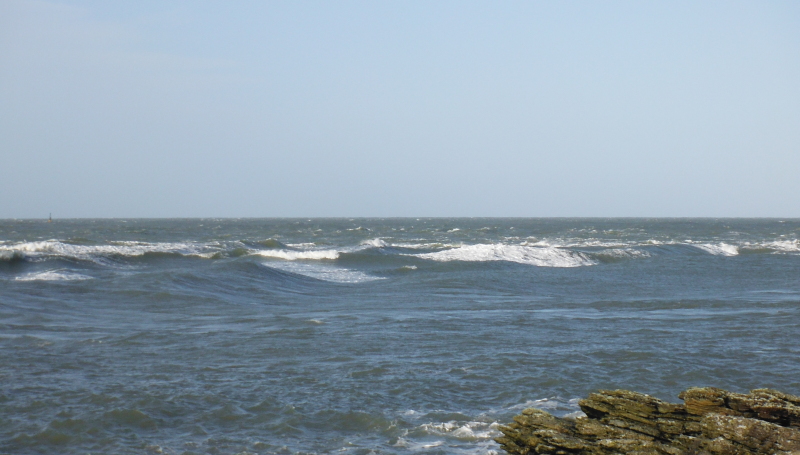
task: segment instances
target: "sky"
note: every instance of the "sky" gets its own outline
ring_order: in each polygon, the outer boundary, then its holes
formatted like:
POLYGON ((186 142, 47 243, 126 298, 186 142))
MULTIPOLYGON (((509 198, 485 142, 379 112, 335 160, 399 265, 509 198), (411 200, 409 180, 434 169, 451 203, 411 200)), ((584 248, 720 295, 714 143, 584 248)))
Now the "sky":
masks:
POLYGON ((280 1, 50 1, 2 0, 0 12, 0 218, 165 217, 508 216, 531 217, 800 217, 800 1, 503 1, 280 1))

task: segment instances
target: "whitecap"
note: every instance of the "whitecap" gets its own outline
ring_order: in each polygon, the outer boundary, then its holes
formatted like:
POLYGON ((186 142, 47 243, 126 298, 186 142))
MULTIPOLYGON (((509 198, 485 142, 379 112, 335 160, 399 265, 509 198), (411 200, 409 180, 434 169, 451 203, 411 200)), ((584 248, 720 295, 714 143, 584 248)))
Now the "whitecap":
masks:
POLYGON ((792 240, 785 240, 769 242, 766 243, 762 246, 772 249, 777 251, 775 252, 800 252, 800 241, 796 239, 792 240))
POLYGON ((374 281, 384 279, 381 277, 376 277, 357 270, 349 269, 328 264, 296 262, 265 262, 264 266, 329 282, 342 283, 360 283, 374 281))
POLYGON ((21 253, 30 258, 52 257, 52 256, 95 261, 101 258, 113 256, 125 256, 130 257, 141 256, 148 253, 174 253, 188 256, 211 257, 220 248, 213 248, 209 245, 189 243, 152 243, 127 241, 113 242, 103 245, 81 245, 62 242, 52 239, 43 241, 29 242, 0 246, 0 251, 11 251, 21 253))
POLYGON ((292 248, 312 248, 316 246, 316 244, 307 242, 305 243, 293 243, 285 244, 288 246, 292 248))
POLYGON ((420 425, 418 429, 429 435, 450 437, 455 439, 472 441, 481 440, 486 440, 500 435, 499 426, 498 422, 488 422, 470 421, 466 422, 448 421, 449 422, 428 423, 420 425))
POLYGON ((92 277, 78 273, 60 270, 50 270, 46 271, 29 273, 15 278, 16 281, 76 281, 92 279, 92 277))
POLYGON ((717 244, 706 243, 700 244, 693 244, 693 246, 713 255, 720 256, 735 256, 739 254, 739 251, 737 246, 721 242, 717 244))
POLYGON ((538 238, 529 237, 520 244, 527 246, 551 247, 572 248, 623 248, 639 245, 635 242, 626 242, 602 240, 594 238, 581 239, 559 238, 538 239, 538 238))
POLYGON ((646 258, 652 255, 647 251, 630 248, 612 248, 608 249, 602 250, 594 254, 615 258, 646 258))
POLYGON ((282 259, 290 261, 301 260, 337 260, 341 252, 335 249, 317 250, 290 250, 280 249, 278 250, 261 250, 253 251, 252 254, 271 258, 282 259))
POLYGON ((387 243, 383 241, 383 240, 379 238, 377 238, 373 239, 367 240, 361 243, 362 246, 379 248, 386 247, 387 243))
POLYGON ((454 248, 462 245, 460 244, 443 243, 435 242, 429 243, 396 243, 391 245, 394 247, 412 249, 433 249, 454 248))
POLYGON ((456 261, 484 262, 489 261, 505 261, 544 267, 574 267, 596 265, 595 261, 585 254, 560 248, 546 247, 536 247, 521 245, 491 244, 476 244, 463 246, 451 249, 428 253, 414 254, 415 257, 443 262, 456 261))
POLYGON ((362 251, 371 248, 380 248, 388 245, 382 240, 377 238, 364 241, 359 246, 330 249, 307 249, 301 250, 281 249, 255 250, 251 251, 251 254, 259 255, 265 257, 291 261, 300 260, 335 260, 339 258, 341 254, 362 251))

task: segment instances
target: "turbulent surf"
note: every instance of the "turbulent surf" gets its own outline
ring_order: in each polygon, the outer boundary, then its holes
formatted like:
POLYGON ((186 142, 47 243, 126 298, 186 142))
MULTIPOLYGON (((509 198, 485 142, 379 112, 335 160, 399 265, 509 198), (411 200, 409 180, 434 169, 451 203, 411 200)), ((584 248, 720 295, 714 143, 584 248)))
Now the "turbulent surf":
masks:
POLYGON ((671 401, 686 387, 709 384, 736 391, 767 387, 800 394, 800 325, 800 220, 690 219, 472 219, 225 219, 145 220, 0 220, 0 453, 29 454, 58 453, 219 453, 485 454, 497 452, 498 425, 531 405, 566 417, 579 412, 576 400, 598 389, 632 388, 671 401))

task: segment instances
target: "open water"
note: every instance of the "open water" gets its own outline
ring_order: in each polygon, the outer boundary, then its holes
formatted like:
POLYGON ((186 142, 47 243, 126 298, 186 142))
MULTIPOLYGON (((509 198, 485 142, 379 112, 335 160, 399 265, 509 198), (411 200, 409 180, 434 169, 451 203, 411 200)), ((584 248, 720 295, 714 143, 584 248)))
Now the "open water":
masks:
POLYGON ((497 426, 531 405, 562 415, 577 412, 576 399, 598 389, 631 388, 677 403, 677 393, 690 386, 717 386, 737 391, 766 386, 800 394, 800 220, 693 219, 238 219, 142 220, 0 220, 0 453, 17 454, 293 454, 297 453, 386 454, 485 454, 497 452, 497 426))

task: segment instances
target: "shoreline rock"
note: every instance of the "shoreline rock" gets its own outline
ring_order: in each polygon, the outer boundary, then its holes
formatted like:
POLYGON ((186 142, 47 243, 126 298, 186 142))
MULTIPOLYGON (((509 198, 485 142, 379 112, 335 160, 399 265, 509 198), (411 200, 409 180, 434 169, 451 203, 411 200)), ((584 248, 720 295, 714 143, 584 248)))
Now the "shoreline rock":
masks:
POLYGON ((643 455, 800 455, 800 397, 769 389, 756 389, 747 394, 735 393, 716 388, 690 388, 679 395, 684 404, 669 403, 648 395, 624 390, 600 391, 579 402, 580 408, 587 416, 573 419, 555 417, 544 411, 532 408, 526 409, 510 425, 500 427, 503 436, 494 439, 511 455, 555 454, 604 455, 628 454, 643 455))

